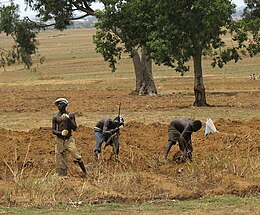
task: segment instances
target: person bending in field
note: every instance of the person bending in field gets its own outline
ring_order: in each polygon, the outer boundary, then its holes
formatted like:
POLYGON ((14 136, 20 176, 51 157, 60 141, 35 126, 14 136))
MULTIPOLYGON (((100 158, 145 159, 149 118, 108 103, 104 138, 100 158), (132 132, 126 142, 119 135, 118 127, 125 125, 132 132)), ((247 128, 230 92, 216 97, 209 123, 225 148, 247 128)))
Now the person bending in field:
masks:
POLYGON ((167 157, 172 146, 176 144, 178 141, 181 153, 185 160, 188 159, 192 162, 192 150, 193 152, 191 136, 193 132, 196 132, 201 129, 202 125, 201 121, 199 120, 193 120, 185 118, 175 118, 170 124, 168 130, 168 137, 169 135, 168 142, 165 152, 165 159, 167 159, 167 157))
POLYGON ((124 125, 124 118, 120 116, 119 116, 114 119, 108 118, 104 118, 97 122, 94 128, 94 134, 96 142, 94 150, 94 156, 97 161, 99 157, 99 155, 101 152, 102 143, 106 141, 106 145, 112 145, 112 140, 110 137, 114 134, 118 132, 119 132, 119 127, 122 125, 124 125))
POLYGON ((74 137, 72 135, 72 131, 75 131, 77 129, 77 125, 75 119, 75 115, 71 112, 67 112, 66 108, 68 104, 68 100, 64 98, 60 98, 55 101, 56 108, 57 107, 59 111, 59 112, 54 115, 52 121, 52 133, 57 136, 56 137, 56 145, 55 149, 56 155, 56 173, 60 176, 66 176, 68 167, 67 166, 67 154, 69 151, 74 159, 74 161, 73 162, 79 165, 79 166, 83 172, 83 176, 86 177, 87 174, 86 169, 82 160, 82 158, 77 149, 76 146, 74 137))

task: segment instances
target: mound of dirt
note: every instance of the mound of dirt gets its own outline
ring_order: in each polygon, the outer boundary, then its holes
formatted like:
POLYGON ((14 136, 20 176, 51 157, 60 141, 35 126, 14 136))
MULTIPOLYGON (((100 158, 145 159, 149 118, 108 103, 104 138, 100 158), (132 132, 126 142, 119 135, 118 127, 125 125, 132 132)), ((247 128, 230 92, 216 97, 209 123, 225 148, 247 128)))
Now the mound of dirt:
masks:
MULTIPOLYGON (((119 162, 110 158, 111 148, 107 147, 102 153, 101 159, 96 163, 93 156, 93 149, 95 142, 92 128, 80 126, 74 134, 79 150, 82 154, 88 170, 88 178, 84 180, 81 176, 80 170, 69 158, 69 176, 61 179, 56 179, 55 186, 63 189, 55 190, 53 196, 61 202, 67 202, 71 199, 80 197, 84 202, 91 202, 107 200, 122 202, 144 201, 150 199, 191 199, 216 194, 230 194, 243 195, 259 193, 260 189, 259 183, 260 177, 259 167, 260 143, 260 119, 252 119, 248 121, 235 121, 220 119, 215 123, 219 133, 204 137, 204 128, 193 134, 193 162, 177 164, 172 160, 163 160, 163 154, 167 141, 167 131, 168 125, 157 123, 147 125, 134 121, 130 121, 121 129, 119 162)), ((38 180, 42 179, 54 182, 52 178, 55 173, 55 153, 54 149, 55 139, 50 128, 38 128, 26 132, 1 129, 0 136, 1 148, 0 155, 1 159, 0 168, 0 192, 3 196, 0 201, 4 204, 23 204, 30 195, 24 184, 27 180, 38 180), (15 193, 12 201, 6 197, 6 193, 15 193), (12 189, 18 183, 18 188, 12 189)), ((169 159, 179 150, 177 145, 172 148, 169 159)), ((47 200, 40 204, 46 204, 47 200)))

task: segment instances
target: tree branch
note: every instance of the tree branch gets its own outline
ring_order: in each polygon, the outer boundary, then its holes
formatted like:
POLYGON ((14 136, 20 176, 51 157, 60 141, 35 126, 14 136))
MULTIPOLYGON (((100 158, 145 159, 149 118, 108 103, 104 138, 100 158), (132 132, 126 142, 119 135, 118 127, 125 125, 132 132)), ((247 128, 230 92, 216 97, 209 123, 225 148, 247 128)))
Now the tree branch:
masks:
POLYGON ((55 23, 47 24, 42 24, 38 22, 32 20, 27 16, 26 15, 25 19, 34 24, 35 24, 35 26, 39 28, 43 28, 50 27, 55 25, 55 23))
POLYGON ((84 12, 88 14, 89 15, 93 15, 94 17, 94 10, 87 5, 88 4, 84 4, 84 7, 79 6, 77 3, 73 2, 72 1, 73 6, 79 10, 84 12))
MULTIPOLYGON (((25 17, 26 19, 27 20, 34 24, 35 24, 36 27, 40 28, 44 28, 54 26, 56 23, 55 22, 50 24, 44 24, 31 20, 29 17, 25 17)), ((83 15, 78 17, 71 18, 70 21, 73 21, 81 19, 86 17, 90 15, 88 14, 83 15)))

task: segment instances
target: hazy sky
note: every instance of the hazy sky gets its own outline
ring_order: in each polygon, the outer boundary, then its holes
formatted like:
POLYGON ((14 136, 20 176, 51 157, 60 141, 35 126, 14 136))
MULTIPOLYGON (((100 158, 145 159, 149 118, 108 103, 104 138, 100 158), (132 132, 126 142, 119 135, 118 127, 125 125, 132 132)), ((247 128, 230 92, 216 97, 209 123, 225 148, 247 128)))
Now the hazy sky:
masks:
MULTIPOLYGON (((29 17, 34 15, 36 14, 35 12, 28 9, 25 11, 26 6, 24 2, 24 0, 15 0, 13 1, 17 4, 19 4, 20 8, 21 16, 29 16, 29 17)), ((93 9, 102 9, 102 4, 100 3, 93 3, 92 6, 93 9)), ((2 2, 6 3, 9 1, 7 0, 0 0, 0 4, 2 2)))
MULTIPOLYGON (((32 16, 36 13, 34 12, 29 10, 25 11, 25 7, 26 7, 24 3, 24 0, 14 0, 14 2, 20 5, 20 8, 21 16, 32 16)), ((239 7, 245 5, 244 2, 244 0, 233 0, 231 1, 237 5, 237 7, 239 7)), ((93 3, 92 6, 93 9, 100 9, 102 8, 102 4, 100 3, 93 3)), ((7 0, 0 0, 0 4, 2 2, 7 2, 7 0)))

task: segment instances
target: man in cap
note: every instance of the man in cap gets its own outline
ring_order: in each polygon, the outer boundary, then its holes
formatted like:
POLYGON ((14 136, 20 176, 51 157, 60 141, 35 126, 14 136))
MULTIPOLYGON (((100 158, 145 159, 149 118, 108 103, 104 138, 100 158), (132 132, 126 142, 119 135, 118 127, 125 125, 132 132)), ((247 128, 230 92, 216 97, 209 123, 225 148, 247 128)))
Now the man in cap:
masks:
POLYGON ((100 120, 99 120, 94 128, 94 134, 96 142, 94 151, 94 155, 96 160, 98 159, 98 156, 101 152, 102 143, 104 142, 108 143, 105 145, 112 145, 112 141, 111 136, 116 133, 119 132, 119 128, 122 124, 124 127, 124 118, 120 116, 119 116, 114 119, 108 118, 104 118, 100 120))
POLYGON ((68 104, 68 100, 64 98, 60 98, 55 101, 56 108, 57 107, 59 111, 59 112, 54 115, 52 121, 52 133, 57 136, 56 137, 56 171, 59 176, 66 176, 67 174, 67 154, 69 151, 74 159, 74 161, 73 162, 79 165, 79 166, 83 172, 83 176, 87 175, 86 169, 82 160, 82 158, 77 149, 76 146, 74 137, 72 135, 72 131, 75 131, 77 129, 77 125, 75 119, 75 115, 71 112, 67 112, 66 108, 68 104))
POLYGON ((197 132, 202 126, 202 124, 200 120, 193 120, 185 118, 175 118, 170 124, 168 130, 168 137, 169 135, 168 142, 165 152, 165 159, 167 159, 168 154, 172 146, 176 144, 177 141, 179 143, 179 147, 183 157, 182 161, 186 161, 188 158, 191 162, 192 160, 192 150, 193 152, 191 136, 193 132, 197 132))

